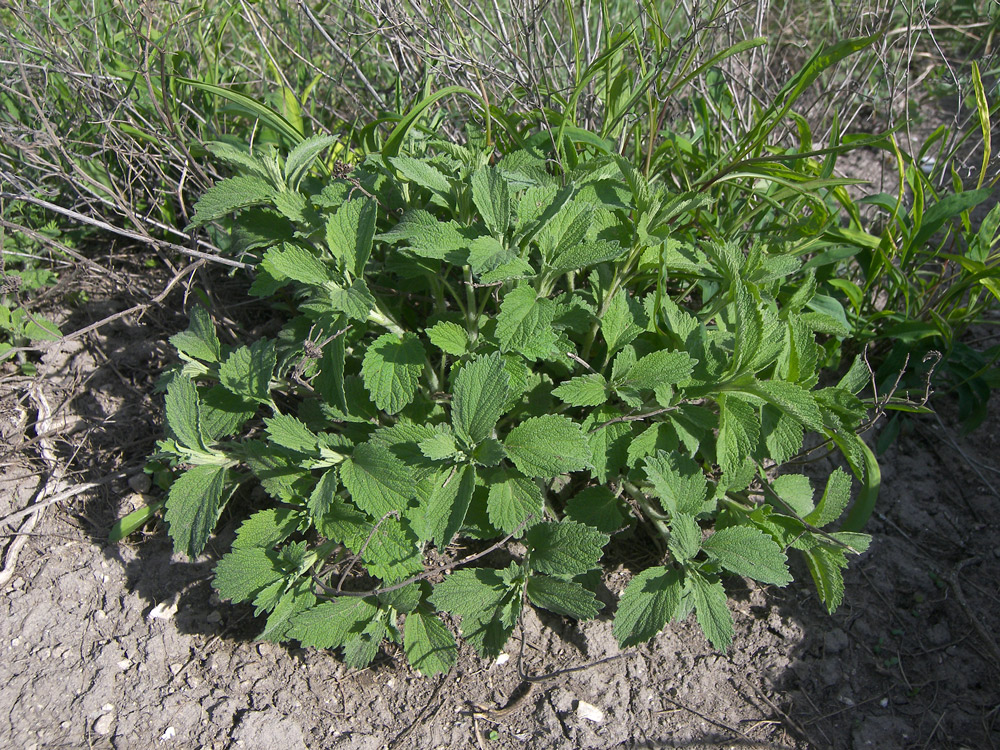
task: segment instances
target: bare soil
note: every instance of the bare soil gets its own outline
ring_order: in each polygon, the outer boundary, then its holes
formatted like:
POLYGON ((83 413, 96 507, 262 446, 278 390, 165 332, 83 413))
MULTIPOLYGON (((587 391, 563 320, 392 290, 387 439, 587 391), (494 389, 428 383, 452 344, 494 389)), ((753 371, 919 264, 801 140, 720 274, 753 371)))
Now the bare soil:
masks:
MULTIPOLYGON (((738 581, 730 585, 738 635, 729 654, 715 653, 692 622, 670 627, 649 644, 620 654, 611 631, 611 610, 588 624, 531 612, 525 618, 524 670, 532 675, 599 662, 539 683, 525 696, 517 674, 518 638, 511 639, 506 660, 484 662, 466 648, 452 673, 435 679, 419 678, 396 651, 384 651, 369 670, 348 670, 333 653, 253 642, 260 626, 250 609, 218 601, 210 587, 210 570, 228 544, 238 519, 227 517, 205 555, 194 561, 173 555, 164 529, 154 527, 121 545, 108 545, 107 532, 116 519, 142 501, 133 488, 161 430, 161 398, 153 392, 158 371, 169 356, 166 337, 186 326, 180 289, 139 321, 130 315, 88 336, 49 348, 33 380, 9 371, 0 381, 5 448, 0 461, 0 519, 54 493, 89 482, 104 483, 47 508, 28 533, 12 576, 0 590, 0 746, 15 748, 355 748, 811 748, 991 748, 1000 743, 1000 567, 1000 422, 995 415, 970 437, 958 437, 948 400, 936 402, 943 414, 912 418, 883 459, 883 491, 869 530, 876 538, 870 550, 848 570, 846 603, 831 617, 822 609, 803 565, 794 569, 798 581, 784 590, 738 581)), ((137 292, 107 278, 84 305, 64 312, 66 331, 126 308, 137 292)), ((604 578, 608 603, 625 587, 639 551, 624 545, 611 552, 622 563, 604 578)), ((5 550, 16 540, 25 518, 1 526, 5 550)), ((150 296, 166 277, 146 272, 143 282, 150 296)))

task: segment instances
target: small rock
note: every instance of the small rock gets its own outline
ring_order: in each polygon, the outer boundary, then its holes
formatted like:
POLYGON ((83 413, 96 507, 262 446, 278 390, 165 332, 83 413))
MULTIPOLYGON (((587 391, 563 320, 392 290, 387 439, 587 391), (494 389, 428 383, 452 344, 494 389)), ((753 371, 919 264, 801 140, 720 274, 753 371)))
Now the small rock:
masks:
POLYGON ((93 729, 96 734, 100 736, 106 736, 110 734, 114 723, 115 718, 113 712, 103 713, 94 723, 93 729))
POLYGON ((179 663, 174 663, 169 665, 170 672, 174 675, 176 675, 183 669, 183 665, 179 663))
POLYGON ((149 475, 143 472, 132 475, 128 479, 128 485, 134 492, 142 494, 146 493, 151 487, 151 479, 149 475))
POLYGON ((214 610, 208 614, 206 618, 207 622, 211 624, 216 624, 222 621, 222 613, 218 610, 214 610))
POLYGON ((173 739, 176 735, 176 729, 172 726, 168 726, 164 732, 159 739, 162 741, 168 741, 173 739))
POLYGON ((133 664, 132 660, 125 658, 116 663, 120 671, 127 671, 133 664))
POLYGON ((175 595, 172 599, 160 603, 153 607, 147 616, 148 620, 160 619, 165 620, 171 620, 176 613, 178 608, 178 601, 179 597, 175 595))
POLYGON ((582 718, 586 719, 595 723, 603 723, 604 715, 600 709, 593 705, 583 701, 577 701, 576 713, 582 718))
POLYGON ((510 655, 506 653, 501 653, 496 659, 495 666, 501 666, 506 663, 510 659, 510 655))

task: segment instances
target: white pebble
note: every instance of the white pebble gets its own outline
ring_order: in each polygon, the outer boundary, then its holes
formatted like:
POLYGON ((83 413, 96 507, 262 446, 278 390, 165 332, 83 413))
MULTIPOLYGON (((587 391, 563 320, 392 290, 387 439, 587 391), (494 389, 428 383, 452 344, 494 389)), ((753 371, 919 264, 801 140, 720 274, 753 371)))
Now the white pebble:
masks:
POLYGON ((604 714, 600 709, 593 705, 583 701, 578 701, 576 711, 580 717, 596 723, 601 723, 604 718, 604 714))
POLYGON ((164 733, 160 737, 160 741, 168 741, 173 739, 176 735, 176 729, 172 726, 168 726, 164 733))
POLYGON ((97 735, 105 736, 110 735, 114 721, 114 713, 104 713, 95 722, 93 726, 94 731, 97 735))

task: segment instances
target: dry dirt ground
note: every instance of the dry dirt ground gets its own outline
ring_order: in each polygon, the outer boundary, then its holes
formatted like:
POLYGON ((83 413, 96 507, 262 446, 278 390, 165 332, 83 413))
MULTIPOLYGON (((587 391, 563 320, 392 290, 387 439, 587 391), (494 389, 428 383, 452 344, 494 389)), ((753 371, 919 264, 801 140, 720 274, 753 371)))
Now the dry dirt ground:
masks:
MULTIPOLYGON (((883 493, 869 528, 875 543, 849 571, 846 603, 831 618, 820 605, 803 566, 794 570, 800 582, 780 590, 737 581, 730 586, 738 636, 729 654, 715 653, 692 623, 671 627, 647 645, 619 654, 608 614, 583 626, 555 616, 526 616, 524 669, 533 675, 613 659, 539 683, 506 713, 478 715, 469 703, 500 708, 519 695, 517 638, 508 647, 509 658, 487 663, 466 649, 450 675, 420 679, 395 651, 383 651, 372 669, 349 670, 331 653, 253 642, 259 626, 250 609, 217 601, 209 587, 210 571, 231 537, 237 519, 224 517, 218 538, 196 562, 173 555, 163 528, 152 527, 121 545, 107 544, 108 527, 137 501, 133 487, 161 429, 161 398, 152 393, 158 371, 169 356, 166 337, 185 327, 182 287, 140 319, 126 316, 96 333, 48 348, 33 380, 8 369, 0 380, 4 444, 0 472, 0 542, 9 558, 10 545, 24 540, 13 574, 0 587, 0 748, 312 748, 751 748, 992 748, 1000 743, 1000 583, 1000 420, 996 415, 969 437, 959 437, 947 399, 936 402, 941 413, 912 419, 883 459, 883 493), (48 506, 34 525, 7 516, 33 503, 94 481, 100 485, 48 506)), ((152 296, 167 277, 130 268, 128 258, 105 257, 102 266, 123 269, 117 276, 76 281, 95 286, 87 301, 65 314, 63 330, 73 330, 127 307, 125 300, 152 296)), ((610 552, 623 562, 605 577, 608 603, 628 582, 628 546, 610 552)), ((217 299, 227 298, 212 281, 206 273, 195 280, 217 299)))

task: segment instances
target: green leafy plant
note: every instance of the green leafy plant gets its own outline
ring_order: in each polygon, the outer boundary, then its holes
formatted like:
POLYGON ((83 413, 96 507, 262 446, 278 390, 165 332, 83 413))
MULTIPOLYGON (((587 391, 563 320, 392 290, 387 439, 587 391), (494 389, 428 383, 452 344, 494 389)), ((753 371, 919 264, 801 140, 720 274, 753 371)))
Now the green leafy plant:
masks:
POLYGON ((212 151, 240 172, 209 190, 197 204, 194 223, 225 222, 231 226, 231 251, 254 265, 253 291, 289 313, 277 337, 224 346, 206 308, 194 307, 189 328, 171 339, 182 360, 165 385, 168 432, 157 457, 179 469, 165 502, 165 518, 177 551, 200 555, 228 502, 241 485, 259 483, 273 503, 247 518, 214 573, 219 594, 268 614, 262 638, 341 648, 350 665, 368 664, 385 638, 400 643, 412 665, 426 675, 449 669, 457 648, 441 612, 459 618, 461 635, 485 656, 500 652, 527 604, 579 619, 595 617, 603 607, 594 594, 602 556, 612 534, 649 534, 659 562, 637 573, 620 600, 613 630, 623 647, 648 640, 670 621, 694 615, 714 647, 727 649, 735 632, 722 579, 734 573, 777 587, 789 584, 788 550, 803 554, 823 602, 832 610, 841 603, 847 555, 865 550, 869 538, 859 532, 878 493, 878 464, 858 434, 867 410, 857 395, 870 375, 859 360, 836 385, 821 385, 819 334, 839 328, 826 314, 807 309, 816 289, 809 274, 794 295, 779 304, 779 287, 802 263, 776 245, 738 237, 695 245, 672 237, 668 221, 678 213, 676 198, 615 155, 586 152, 571 171, 554 170, 543 132, 495 162, 483 138, 472 133, 467 145, 431 141, 424 156, 375 154, 333 178, 312 177, 309 167, 333 141, 307 137, 286 156, 218 143, 212 151), (850 504, 853 480, 843 469, 832 473, 817 500, 810 478, 774 471, 800 453, 809 432, 841 449, 861 489, 839 530, 833 528, 850 504))

